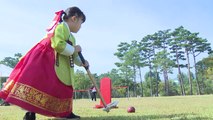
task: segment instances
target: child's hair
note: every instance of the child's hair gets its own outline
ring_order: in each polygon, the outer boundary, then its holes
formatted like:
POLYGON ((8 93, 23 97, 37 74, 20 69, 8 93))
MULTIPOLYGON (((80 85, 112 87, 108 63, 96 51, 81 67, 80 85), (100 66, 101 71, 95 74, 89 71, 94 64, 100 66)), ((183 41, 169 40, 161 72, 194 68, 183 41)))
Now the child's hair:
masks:
POLYGON ((73 16, 82 17, 83 23, 86 21, 86 17, 82 11, 77 7, 70 7, 66 9, 64 13, 63 20, 67 20, 69 18, 73 16))

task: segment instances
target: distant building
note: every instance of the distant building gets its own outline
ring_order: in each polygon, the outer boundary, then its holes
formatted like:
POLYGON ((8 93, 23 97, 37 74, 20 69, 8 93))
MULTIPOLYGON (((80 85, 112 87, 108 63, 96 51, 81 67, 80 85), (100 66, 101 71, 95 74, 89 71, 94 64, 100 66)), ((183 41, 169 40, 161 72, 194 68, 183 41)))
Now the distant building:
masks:
POLYGON ((11 68, 5 65, 1 64, 0 65, 0 90, 2 87, 2 83, 4 83, 6 81, 13 69, 14 68, 11 68))

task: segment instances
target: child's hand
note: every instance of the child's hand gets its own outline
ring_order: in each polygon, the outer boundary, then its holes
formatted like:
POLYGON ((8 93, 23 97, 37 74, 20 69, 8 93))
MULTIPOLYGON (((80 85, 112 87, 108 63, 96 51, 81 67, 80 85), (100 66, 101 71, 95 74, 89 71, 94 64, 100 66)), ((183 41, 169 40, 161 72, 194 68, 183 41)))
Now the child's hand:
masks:
POLYGON ((80 59, 82 62, 81 66, 85 67, 86 71, 89 67, 89 62, 86 60, 84 58, 81 52, 78 53, 78 54, 80 58, 80 59))
POLYGON ((75 47, 75 52, 78 52, 76 53, 81 52, 81 48, 80 45, 73 46, 75 47))
POLYGON ((82 66, 85 67, 89 67, 89 62, 86 60, 85 59, 85 64, 82 63, 82 66))

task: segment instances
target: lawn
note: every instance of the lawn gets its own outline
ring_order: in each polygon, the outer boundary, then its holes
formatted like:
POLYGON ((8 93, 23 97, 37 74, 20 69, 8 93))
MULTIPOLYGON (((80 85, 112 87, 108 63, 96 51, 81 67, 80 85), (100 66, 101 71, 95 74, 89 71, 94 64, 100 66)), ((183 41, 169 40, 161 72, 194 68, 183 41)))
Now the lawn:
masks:
MULTIPOLYGON (((111 101, 119 101, 118 108, 111 110, 108 114, 100 109, 94 109, 93 107, 97 104, 99 104, 99 99, 96 103, 87 99, 82 99, 74 100, 74 113, 81 116, 81 120, 213 120, 213 95, 205 95, 201 96, 192 96, 160 97, 154 97, 132 98, 115 98, 111 101), (127 113, 127 108, 130 106, 134 106, 137 111, 134 113, 127 113)), ((22 120, 25 111, 18 107, 14 106, 0 106, 0 120, 22 120)), ((41 115, 37 115, 37 120, 54 120, 54 118, 46 117, 41 115)))

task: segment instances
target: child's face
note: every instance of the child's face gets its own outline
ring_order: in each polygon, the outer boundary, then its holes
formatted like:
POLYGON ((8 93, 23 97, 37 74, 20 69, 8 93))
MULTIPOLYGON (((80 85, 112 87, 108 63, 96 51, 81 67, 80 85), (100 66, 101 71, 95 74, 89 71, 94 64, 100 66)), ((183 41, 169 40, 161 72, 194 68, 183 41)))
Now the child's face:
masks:
POLYGON ((71 32, 76 33, 80 30, 81 26, 81 25, 83 21, 81 17, 73 16, 70 18, 69 18, 67 22, 69 26, 71 32))

